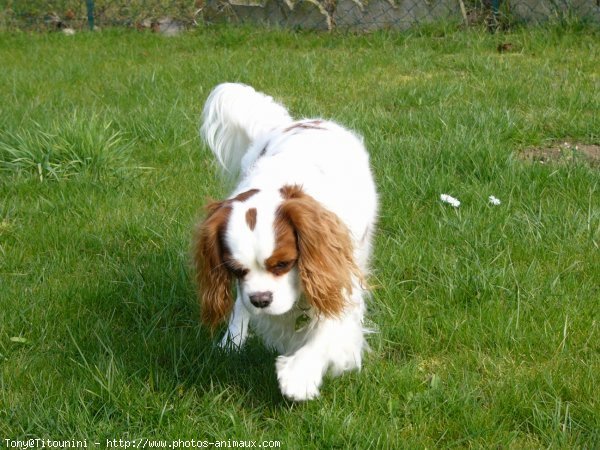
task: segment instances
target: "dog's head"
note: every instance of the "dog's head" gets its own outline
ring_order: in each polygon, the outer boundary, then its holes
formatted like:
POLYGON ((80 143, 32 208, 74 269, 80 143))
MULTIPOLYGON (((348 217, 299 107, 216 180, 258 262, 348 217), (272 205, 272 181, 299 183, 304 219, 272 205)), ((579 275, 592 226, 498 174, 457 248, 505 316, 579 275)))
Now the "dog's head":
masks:
POLYGON ((302 293, 316 311, 327 316, 337 316, 343 311, 345 294, 351 292, 353 279, 360 279, 360 272, 353 258, 352 242, 347 227, 331 212, 297 186, 285 186, 274 192, 251 189, 225 201, 211 203, 207 207, 207 217, 199 226, 196 232, 194 255, 203 321, 213 329, 228 315, 232 307, 234 281, 245 306, 251 314, 281 315, 291 310, 302 293))

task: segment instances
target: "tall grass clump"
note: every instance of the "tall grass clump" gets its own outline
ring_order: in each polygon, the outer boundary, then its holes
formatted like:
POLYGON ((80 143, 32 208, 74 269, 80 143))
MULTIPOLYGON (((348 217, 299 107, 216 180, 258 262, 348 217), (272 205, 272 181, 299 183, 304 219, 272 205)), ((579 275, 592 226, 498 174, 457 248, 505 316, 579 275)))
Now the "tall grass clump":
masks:
POLYGON ((85 118, 75 114, 63 121, 57 120, 46 126, 33 121, 30 126, 0 133, 0 171, 22 177, 36 177, 41 181, 69 179, 78 176, 88 176, 96 180, 119 175, 130 169, 131 150, 132 142, 124 133, 114 127, 112 121, 104 121, 95 116, 85 118))

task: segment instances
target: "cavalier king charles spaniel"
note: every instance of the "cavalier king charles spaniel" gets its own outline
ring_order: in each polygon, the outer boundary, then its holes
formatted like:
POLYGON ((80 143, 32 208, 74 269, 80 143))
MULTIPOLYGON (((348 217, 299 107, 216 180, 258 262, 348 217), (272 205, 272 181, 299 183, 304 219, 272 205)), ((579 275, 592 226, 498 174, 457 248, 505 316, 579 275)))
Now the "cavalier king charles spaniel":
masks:
POLYGON ((377 211, 377 195, 367 153, 361 137, 333 122, 321 119, 294 120, 285 108, 270 97, 244 84, 226 83, 217 86, 210 94, 203 110, 201 135, 226 173, 237 178, 237 184, 228 199, 211 203, 206 207, 207 215, 195 232, 194 257, 203 322, 213 330, 228 317, 228 328, 220 343, 220 347, 237 350, 242 347, 251 330, 259 335, 267 345, 280 353, 276 361, 276 372, 281 391, 286 398, 299 401, 318 397, 324 374, 338 375, 347 370, 360 369, 363 350, 367 348, 363 319, 367 294, 366 280, 377 211))

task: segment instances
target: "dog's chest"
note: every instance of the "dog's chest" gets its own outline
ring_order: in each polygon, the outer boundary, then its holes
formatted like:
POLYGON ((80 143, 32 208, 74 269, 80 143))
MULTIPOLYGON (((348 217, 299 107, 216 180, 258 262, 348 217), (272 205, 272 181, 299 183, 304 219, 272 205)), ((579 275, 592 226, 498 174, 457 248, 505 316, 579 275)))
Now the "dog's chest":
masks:
POLYGON ((255 331, 263 340, 266 345, 275 349, 282 354, 292 353, 304 344, 310 331, 314 326, 317 320, 314 310, 303 299, 296 304, 292 310, 287 313, 277 316, 269 316, 265 315, 256 317, 251 326, 255 331))

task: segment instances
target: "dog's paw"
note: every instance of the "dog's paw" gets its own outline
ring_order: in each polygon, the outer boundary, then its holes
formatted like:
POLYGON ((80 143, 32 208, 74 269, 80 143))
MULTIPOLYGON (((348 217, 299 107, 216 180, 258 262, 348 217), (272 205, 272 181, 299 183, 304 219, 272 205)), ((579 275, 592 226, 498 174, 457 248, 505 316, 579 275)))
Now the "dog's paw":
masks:
POLYGON ((281 392, 286 398, 296 401, 302 401, 314 399, 319 396, 319 387, 322 381, 322 368, 308 359, 295 355, 293 356, 279 356, 276 361, 276 366, 277 376, 281 392))

